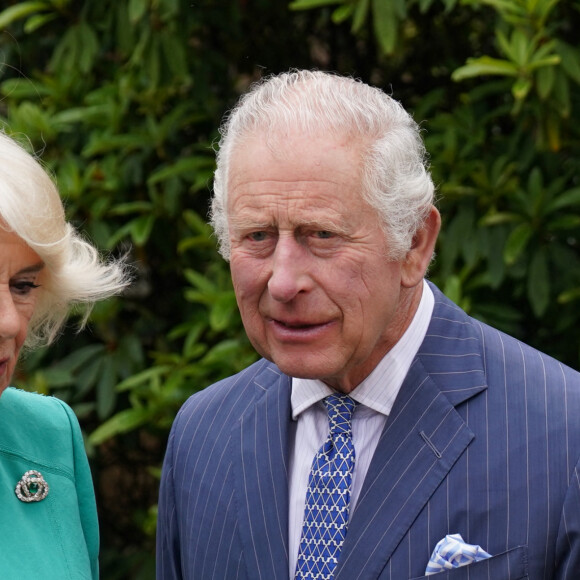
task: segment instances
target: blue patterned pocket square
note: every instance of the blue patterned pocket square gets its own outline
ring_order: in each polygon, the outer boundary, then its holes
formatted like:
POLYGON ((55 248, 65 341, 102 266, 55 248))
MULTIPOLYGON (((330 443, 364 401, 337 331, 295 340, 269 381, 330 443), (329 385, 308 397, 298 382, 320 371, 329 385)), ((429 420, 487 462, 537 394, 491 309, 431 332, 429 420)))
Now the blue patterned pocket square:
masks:
POLYGON ((491 557, 490 555, 479 546, 465 543, 460 534, 448 535, 437 543, 426 568, 425 575, 430 575, 449 570, 491 557))

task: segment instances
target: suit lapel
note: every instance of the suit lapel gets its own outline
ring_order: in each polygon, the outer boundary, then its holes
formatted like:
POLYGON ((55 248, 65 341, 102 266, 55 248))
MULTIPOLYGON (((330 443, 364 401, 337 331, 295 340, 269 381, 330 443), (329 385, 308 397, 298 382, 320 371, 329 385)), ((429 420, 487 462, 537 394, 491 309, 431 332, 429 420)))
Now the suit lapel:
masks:
POLYGON ((267 364, 262 372, 254 378, 257 395, 254 403, 233 428, 233 458, 236 486, 236 499, 238 506, 241 538, 249 579, 288 579, 288 479, 287 468, 288 446, 288 430, 291 416, 290 401, 290 379, 278 371, 273 365, 267 364))
POLYGON ((373 579, 377 578, 425 505, 474 437, 455 407, 486 388, 479 339, 464 313, 435 290, 436 303, 431 323, 424 341, 402 386, 377 447, 351 520, 336 575, 336 580, 373 579))

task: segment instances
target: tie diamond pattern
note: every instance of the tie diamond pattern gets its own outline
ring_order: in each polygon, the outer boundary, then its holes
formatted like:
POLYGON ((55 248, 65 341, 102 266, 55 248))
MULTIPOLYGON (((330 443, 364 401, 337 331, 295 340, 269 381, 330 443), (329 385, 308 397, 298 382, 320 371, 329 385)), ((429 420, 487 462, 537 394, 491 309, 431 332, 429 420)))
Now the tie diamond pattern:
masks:
POLYGON ((304 580, 329 580, 333 578, 334 572, 346 534, 348 521, 351 486, 355 455, 352 439, 352 428, 351 421, 356 403, 350 396, 341 394, 333 394, 324 399, 328 414, 330 430, 329 436, 317 453, 314 458, 310 474, 306 498, 305 514, 296 570, 295 579, 304 580))

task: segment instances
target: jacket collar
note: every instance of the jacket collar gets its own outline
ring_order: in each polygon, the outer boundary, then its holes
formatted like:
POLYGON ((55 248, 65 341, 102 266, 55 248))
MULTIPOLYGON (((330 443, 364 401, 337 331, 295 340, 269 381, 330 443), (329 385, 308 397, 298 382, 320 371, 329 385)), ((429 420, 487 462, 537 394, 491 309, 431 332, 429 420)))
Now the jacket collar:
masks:
POLYGON ((455 407, 487 388, 481 349, 481 341, 476 329, 467 315, 432 286, 436 301, 432 319, 426 336, 398 395, 376 450, 351 521, 336 574, 336 580, 376 579, 418 515, 472 440, 474 436, 455 407))

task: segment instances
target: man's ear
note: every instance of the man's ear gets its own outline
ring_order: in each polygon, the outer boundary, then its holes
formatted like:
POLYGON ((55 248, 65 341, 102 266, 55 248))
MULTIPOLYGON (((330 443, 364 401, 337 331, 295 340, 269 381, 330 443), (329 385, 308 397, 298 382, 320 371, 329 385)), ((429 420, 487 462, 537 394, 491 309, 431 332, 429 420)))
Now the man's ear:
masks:
POLYGON ((440 228, 441 220, 438 210, 432 205, 430 211, 424 223, 414 236, 411 248, 402 262, 401 270, 402 274, 401 282, 403 286, 408 288, 416 286, 423 278, 432 257, 435 245, 440 228))

